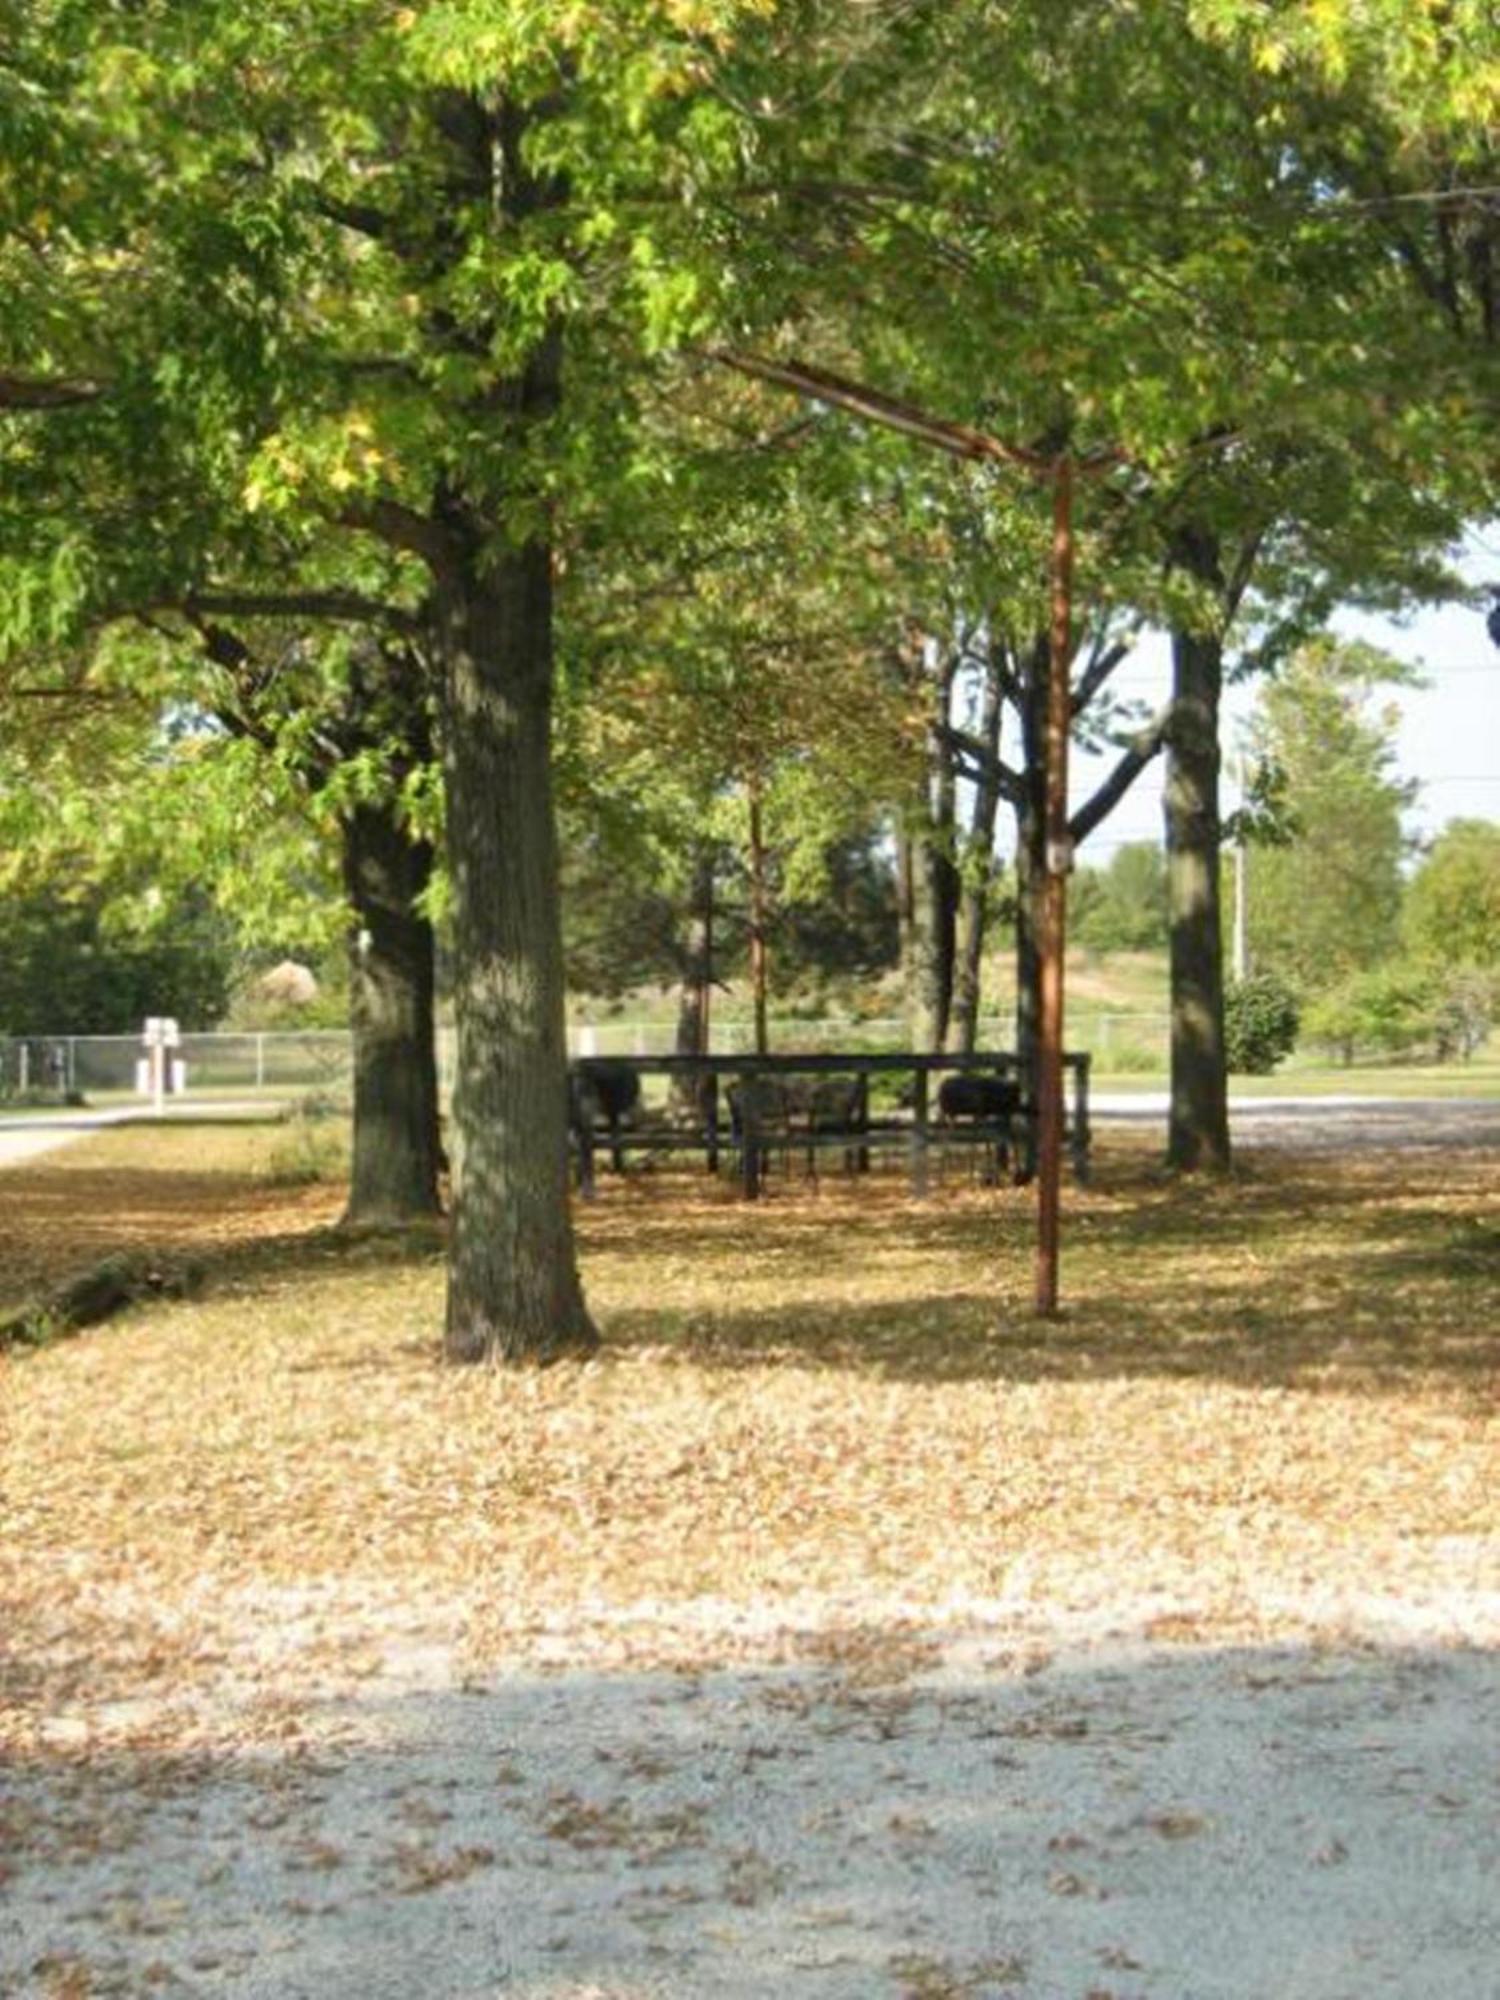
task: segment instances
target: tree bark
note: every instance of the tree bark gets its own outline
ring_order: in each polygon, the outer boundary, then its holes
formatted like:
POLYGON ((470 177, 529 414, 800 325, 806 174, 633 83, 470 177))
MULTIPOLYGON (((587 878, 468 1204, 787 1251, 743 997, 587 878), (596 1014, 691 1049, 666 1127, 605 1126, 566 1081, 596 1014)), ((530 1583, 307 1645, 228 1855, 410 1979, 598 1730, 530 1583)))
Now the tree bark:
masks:
POLYGON ((767 857, 764 837, 761 783, 758 774, 752 776, 747 787, 748 816, 749 912, 749 952, 752 995, 754 1051, 758 1056, 768 1054, 768 938, 769 896, 767 877, 767 857))
POLYGON ((440 581, 447 831, 454 911, 454 995, 458 1045, 454 1108, 456 1152, 445 1349, 449 1359, 546 1362, 597 1346, 578 1275, 567 1187, 564 988, 550 749, 550 715, 553 678, 551 552, 540 534, 519 547, 493 541, 467 548, 440 581))
MULTIPOLYGON (((715 849, 705 842, 695 854, 691 881, 689 907, 683 933, 681 951, 682 978, 674 1049, 680 1055, 693 1056, 709 1054, 711 1031, 711 999, 713 979, 715 894, 715 849)), ((704 1079, 688 1077, 674 1080, 674 1100, 696 1113, 702 1107, 704 1079)))
POLYGON ((949 709, 957 660, 950 658, 943 664, 932 687, 927 772, 920 804, 909 833, 911 914, 910 955, 907 968, 908 1000, 913 1048, 926 1052, 941 1052, 945 1045, 953 998, 959 880, 954 858, 956 803, 956 768, 948 733, 949 709))
POLYGON ((1041 975, 1040 936, 1040 904, 1046 857, 1045 734, 1047 678, 1050 655, 1047 636, 1040 633, 1032 643, 1018 678, 1018 716, 1022 749, 1019 796, 1015 802, 1017 893, 1016 942, 1016 1044, 1021 1074, 1035 1103, 1041 975))
POLYGON ((1044 824, 1040 801, 1029 795, 1033 788, 1028 784, 1028 796, 1021 801, 1016 812, 1016 917, 1015 940, 1016 1010, 1016 1046, 1021 1073, 1029 1089, 1034 1088, 1040 1001, 1040 944, 1039 901, 1044 859, 1044 824))
POLYGON ((999 774, 999 744, 1004 702, 1000 676, 992 661, 987 674, 978 737, 989 757, 975 779, 972 807, 959 895, 952 1000, 947 1037, 949 1049, 967 1053, 975 1050, 981 994, 982 959, 994 882, 993 847, 1000 793, 999 774))
POLYGON ((1231 1164, 1223 1016, 1223 962, 1219 870, 1219 706, 1222 682, 1222 641, 1216 633, 1178 631, 1172 635, 1174 678, 1173 716, 1168 731, 1164 806, 1170 926, 1171 1030, 1171 1085, 1167 1156, 1170 1164, 1185 1171, 1224 1171, 1231 1164))
POLYGON ((344 1219, 346 1225, 371 1226, 398 1224, 438 1214, 440 1145, 434 1026, 434 943, 431 925, 416 906, 433 870, 430 845, 412 840, 397 819, 391 802, 356 805, 341 821, 343 876, 354 919, 350 937, 350 1008, 354 1077, 353 1156, 350 1196, 344 1219))

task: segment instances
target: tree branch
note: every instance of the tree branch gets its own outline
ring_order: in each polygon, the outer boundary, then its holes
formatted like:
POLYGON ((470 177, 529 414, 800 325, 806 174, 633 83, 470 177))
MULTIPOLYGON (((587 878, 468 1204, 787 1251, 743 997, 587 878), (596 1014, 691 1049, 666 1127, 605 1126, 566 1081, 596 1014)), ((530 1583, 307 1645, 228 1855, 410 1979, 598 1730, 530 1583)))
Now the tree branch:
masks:
POLYGON ((1069 821, 1069 835, 1075 846, 1081 844, 1117 805, 1141 773, 1163 748, 1175 706, 1169 703, 1146 728, 1131 741, 1109 775, 1088 801, 1069 821))
POLYGON ((180 602, 186 616, 261 617, 385 625, 408 636, 417 636, 424 628, 419 616, 387 602, 350 591, 317 591, 274 593, 210 591, 191 593, 180 602))
POLYGON ((964 776, 989 781, 1010 803, 1018 800, 1025 794, 1022 776, 1008 765, 984 742, 969 732, 947 723, 935 722, 930 725, 933 734, 944 744, 960 765, 964 776))
POLYGON ((392 217, 371 205, 347 200, 320 190, 311 190, 310 203, 316 213, 354 232, 376 241, 383 241, 390 233, 393 226, 392 217))
POLYGON ((913 405, 839 375, 799 362, 785 362, 743 350, 711 349, 710 358, 746 376, 787 388, 913 438, 968 462, 1004 462, 1038 472, 1052 464, 1048 456, 1008 445, 986 433, 933 416, 913 405))
POLYGON ((60 378, 34 378, 0 374, 0 410, 40 410, 77 406, 95 401, 105 392, 99 385, 84 381, 71 381, 60 378))
POLYGON ((1251 580, 1265 537, 1265 530, 1257 529, 1246 536, 1240 545, 1225 585, 1224 596, 1227 623, 1233 620, 1251 580))
POLYGON ((1082 713, 1121 663, 1130 654, 1133 640, 1115 641, 1108 648, 1096 645, 1072 695, 1072 713, 1076 716, 1082 713))
POLYGON ((351 504, 328 516, 335 524, 370 533, 396 549, 419 556, 436 573, 451 565, 454 552, 448 535, 440 525, 428 516, 393 500, 377 499, 365 505, 351 504))
POLYGON ((101 705, 116 704, 141 705, 141 697, 127 690, 111 690, 82 687, 71 688, 65 687, 52 688, 27 685, 0 686, 0 700, 17 699, 53 700, 101 705))

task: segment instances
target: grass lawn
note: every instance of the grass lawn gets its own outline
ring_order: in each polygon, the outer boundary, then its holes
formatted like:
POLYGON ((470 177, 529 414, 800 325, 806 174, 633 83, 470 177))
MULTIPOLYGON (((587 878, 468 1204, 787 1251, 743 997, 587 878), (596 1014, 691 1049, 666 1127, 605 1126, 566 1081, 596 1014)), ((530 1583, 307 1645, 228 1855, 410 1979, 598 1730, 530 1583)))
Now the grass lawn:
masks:
MULTIPOLYGON (((1267 1076, 1231 1076, 1230 1100, 1269 1097, 1322 1096, 1356 1096, 1382 1098, 1492 1099, 1500 1095, 1500 1053, 1487 1052, 1466 1063, 1428 1064, 1363 1064, 1344 1066, 1294 1059, 1267 1076)), ((1104 1061, 1097 1058, 1091 1072, 1091 1089, 1116 1092, 1162 1093, 1168 1085, 1167 1071, 1111 1073, 1104 1061)))
POLYGON ((299 1674, 310 1691, 321 1668, 356 1671, 385 1622, 417 1607, 450 1620, 476 1662, 537 1649, 554 1629, 656 1654, 693 1652, 703 1609, 764 1643, 767 1606, 802 1605, 845 1625, 1002 1597, 1154 1605, 1158 1632, 1224 1637, 1331 1619, 1353 1595, 1420 1600, 1494 1580, 1500 1462, 1500 1160, 1492 1154, 1258 1161, 1224 1186, 1173 1185, 1144 1146, 1113 1139, 1090 1191, 1066 1193, 1065 1317, 1043 1327, 1029 1314, 1031 1205, 1025 1193, 954 1185, 916 1205, 896 1178, 782 1184, 755 1210, 688 1175, 613 1180, 579 1218, 588 1287, 606 1342, 597 1360, 534 1375, 440 1366, 441 1248, 437 1240, 342 1242, 332 1230, 341 1190, 277 1184, 275 1129, 111 1131, 4 1176, 0 1252, 6 1294, 126 1243, 193 1249, 210 1268, 207 1293, 0 1363, 4 1524, 0 1542, 0 1741, 23 1745, 43 1718, 72 1714, 89 1740, 198 1739, 210 1728, 193 1690, 219 1677, 267 1606, 296 1609, 299 1674))

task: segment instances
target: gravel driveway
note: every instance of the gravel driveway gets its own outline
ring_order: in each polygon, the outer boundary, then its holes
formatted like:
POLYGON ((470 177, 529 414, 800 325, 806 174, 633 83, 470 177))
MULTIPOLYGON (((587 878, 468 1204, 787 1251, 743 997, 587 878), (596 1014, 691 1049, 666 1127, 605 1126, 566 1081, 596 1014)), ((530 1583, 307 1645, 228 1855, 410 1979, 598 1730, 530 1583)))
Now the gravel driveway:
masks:
MULTIPOLYGON (((1370 1147, 1394 1149, 1500 1145, 1500 1099, 1406 1098, 1289 1096, 1231 1099, 1231 1134, 1238 1146, 1340 1151, 1370 1147)), ((1090 1117, 1097 1126, 1164 1122, 1169 1100, 1160 1092, 1134 1094, 1121 1092, 1090 1096, 1090 1117)))
POLYGON ((247 2000, 706 2000, 760 2000, 785 1992, 812 2000, 1325 2000, 1494 2000, 1500 1953, 1500 1687, 1493 1615, 1396 1637, 1344 1628, 1343 1644, 1163 1645, 1117 1638, 1050 1651, 1045 1630, 898 1631, 887 1648, 848 1642, 820 1664, 600 1671, 581 1659, 494 1677, 400 1670, 330 1704, 286 1747, 208 1758, 130 1754, 81 1762, 64 1749, 12 1770, 0 1806, 15 1862, 0 1907, 0 1993, 235 1995, 247 2000))

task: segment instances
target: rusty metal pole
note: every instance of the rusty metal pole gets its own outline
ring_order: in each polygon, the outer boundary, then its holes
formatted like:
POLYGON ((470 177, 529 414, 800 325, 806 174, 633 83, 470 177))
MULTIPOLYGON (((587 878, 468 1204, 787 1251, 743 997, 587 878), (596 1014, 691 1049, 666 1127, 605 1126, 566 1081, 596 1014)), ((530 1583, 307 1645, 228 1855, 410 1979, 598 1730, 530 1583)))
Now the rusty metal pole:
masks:
POLYGON ((1045 864, 1040 931, 1040 991, 1037 1088, 1038 1222, 1035 1304, 1038 1315, 1051 1316, 1057 1311, 1060 1234, 1060 1200, 1063 1127, 1063 985, 1066 915, 1066 882, 1072 859, 1068 828, 1068 752, 1071 728, 1072 466, 1064 454, 1053 467, 1053 517, 1049 675, 1045 738, 1045 864))

